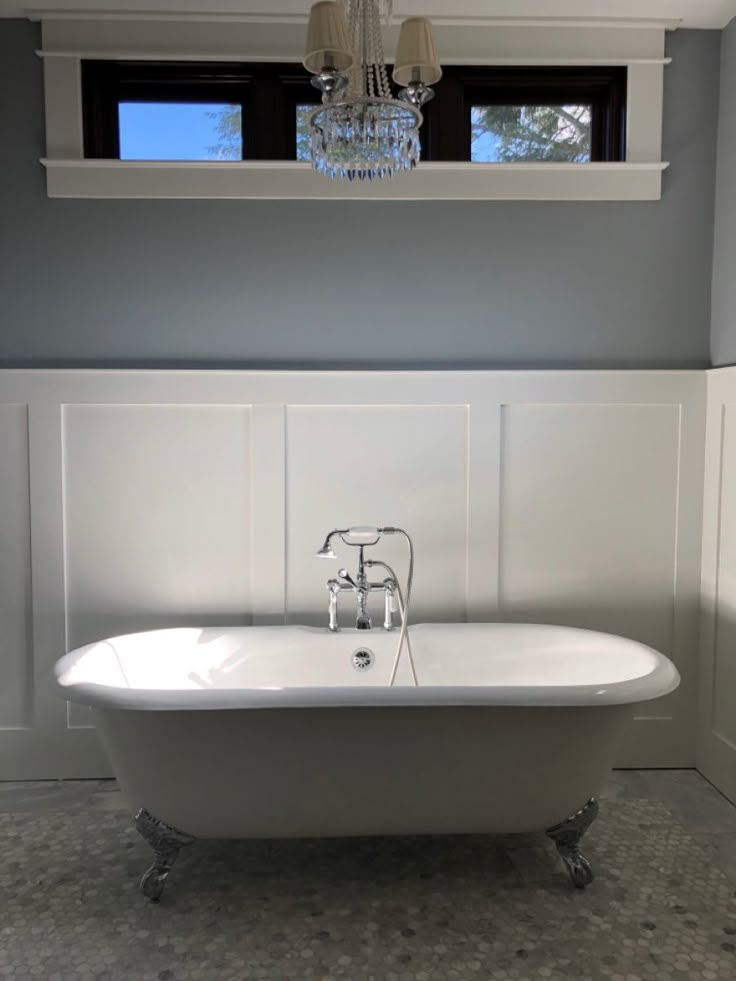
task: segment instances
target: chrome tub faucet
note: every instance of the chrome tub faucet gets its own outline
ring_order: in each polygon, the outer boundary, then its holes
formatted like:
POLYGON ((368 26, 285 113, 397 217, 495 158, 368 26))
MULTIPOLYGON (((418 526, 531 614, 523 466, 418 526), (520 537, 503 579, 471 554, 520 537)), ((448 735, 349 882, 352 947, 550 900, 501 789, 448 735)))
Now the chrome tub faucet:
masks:
POLYGON ((343 530, 335 529, 326 538, 324 544, 317 554, 319 557, 336 558, 331 542, 332 537, 338 535, 345 544, 359 547, 358 569, 354 579, 345 568, 340 568, 337 577, 328 580, 326 586, 329 595, 328 610, 328 629, 333 632, 338 632, 338 598, 342 592, 350 592, 354 593, 356 604, 356 629, 361 630, 370 630, 373 625, 368 608, 369 594, 380 591, 384 598, 384 611, 383 628, 388 631, 393 630, 393 615, 397 610, 397 582, 391 575, 380 582, 370 582, 366 570, 376 563, 364 558, 364 549, 377 543, 384 534, 395 533, 393 528, 357 527, 343 530))

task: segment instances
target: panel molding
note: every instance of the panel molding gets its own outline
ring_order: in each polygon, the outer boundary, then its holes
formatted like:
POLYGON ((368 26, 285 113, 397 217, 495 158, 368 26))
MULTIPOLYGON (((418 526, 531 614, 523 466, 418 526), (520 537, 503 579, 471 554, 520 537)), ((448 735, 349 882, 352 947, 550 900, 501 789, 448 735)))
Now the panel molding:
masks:
POLYGON ((0 595, 0 622, 2 626, 0 637, 0 730, 23 731, 33 726, 33 670, 30 531, 29 487, 30 475, 28 455, 29 437, 27 404, 17 403, 0 403, 0 491, 4 507, 0 508, 0 581, 7 585, 0 595))
POLYGON ((252 493, 251 500, 251 594, 254 625, 286 623, 286 405, 265 405, 253 406, 251 420, 252 433, 251 450, 252 493), (262 561, 261 556, 268 556, 268 562, 262 561))

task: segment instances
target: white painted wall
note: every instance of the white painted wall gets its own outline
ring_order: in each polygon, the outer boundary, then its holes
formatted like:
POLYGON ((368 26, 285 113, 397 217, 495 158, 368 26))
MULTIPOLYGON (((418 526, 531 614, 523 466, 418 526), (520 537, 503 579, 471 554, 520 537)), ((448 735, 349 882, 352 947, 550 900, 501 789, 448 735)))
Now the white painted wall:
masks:
MULTIPOLYGON (((328 529, 341 524, 397 524, 410 529, 417 546, 415 617, 424 620, 527 620, 590 626, 643 640, 672 656, 684 677, 680 691, 641 709, 619 761, 625 765, 693 765, 694 753, 705 384, 703 372, 234 372, 0 371, 0 706, 0 779, 106 775, 109 771, 84 710, 68 710, 51 689, 51 663, 66 650, 106 635, 176 623, 326 622, 325 581, 337 567, 313 556, 328 529)), ((404 568, 399 541, 382 544, 382 555, 404 568)))

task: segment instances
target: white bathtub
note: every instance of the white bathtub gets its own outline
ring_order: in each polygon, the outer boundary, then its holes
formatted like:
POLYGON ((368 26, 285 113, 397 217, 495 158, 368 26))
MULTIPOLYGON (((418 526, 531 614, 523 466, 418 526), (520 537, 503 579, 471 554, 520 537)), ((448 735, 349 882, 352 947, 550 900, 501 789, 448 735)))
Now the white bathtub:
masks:
MULTIPOLYGON (((64 698, 93 707, 95 722, 131 811, 139 815, 139 828, 158 851, 145 894, 157 899, 178 847, 191 837, 218 838, 553 831, 564 859, 563 837, 576 843, 595 812, 566 823, 598 793, 612 765, 619 735, 636 702, 657 698, 677 688, 680 676, 668 658, 639 643, 600 633, 564 627, 508 624, 425 624, 409 629, 419 685, 413 685, 404 654, 395 687, 388 686, 398 634, 348 630, 336 634, 304 626, 162 630, 105 640, 73 651, 56 664, 57 683, 64 698), (356 670, 353 653, 366 647, 375 659, 370 669, 356 670)), ((590 880, 579 865, 576 885, 590 880)))

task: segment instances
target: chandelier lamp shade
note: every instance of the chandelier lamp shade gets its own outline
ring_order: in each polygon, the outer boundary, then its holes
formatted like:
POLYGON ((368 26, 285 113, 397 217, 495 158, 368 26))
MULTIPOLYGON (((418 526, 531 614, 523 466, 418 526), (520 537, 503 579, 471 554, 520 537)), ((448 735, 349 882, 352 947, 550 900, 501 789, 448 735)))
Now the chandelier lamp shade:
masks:
POLYGON ((308 26, 306 49, 303 64, 308 71, 317 75, 326 70, 344 72, 352 68, 354 61, 354 57, 348 33, 343 8, 333 0, 321 0, 312 6, 308 26))
POLYGON ((395 58, 393 73, 393 80, 398 86, 407 87, 414 83, 420 83, 427 86, 432 86, 440 80, 442 75, 431 22, 425 17, 412 17, 402 23, 395 58))
POLYGON ((419 129, 423 120, 421 108, 434 94, 431 87, 439 81, 442 74, 430 20, 415 16, 403 22, 396 51, 393 80, 399 88, 398 98, 393 95, 389 81, 382 39, 381 0, 320 0, 311 7, 303 65, 313 75, 312 82, 322 93, 322 104, 309 117, 311 158, 314 170, 332 179, 363 180, 384 179, 414 168, 420 159, 419 129))

